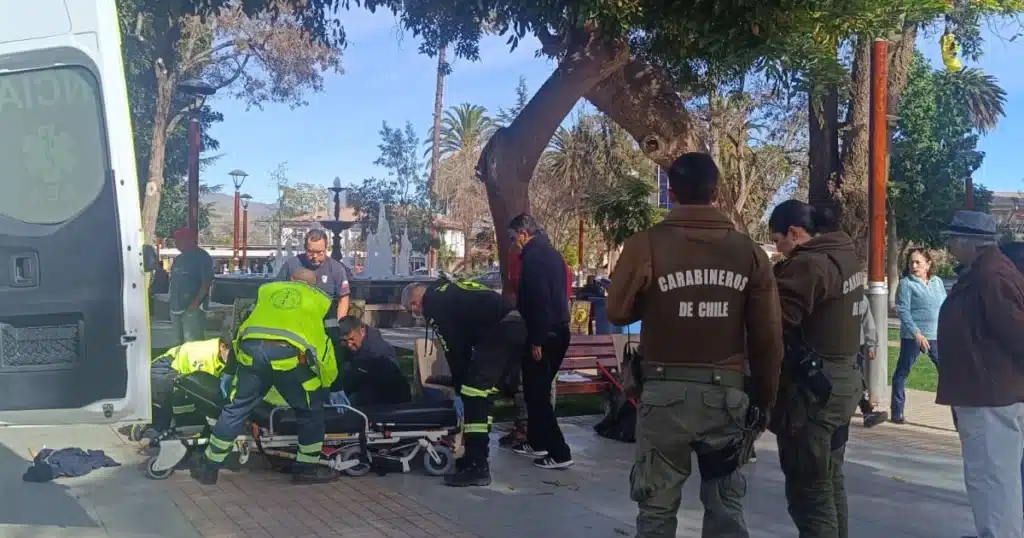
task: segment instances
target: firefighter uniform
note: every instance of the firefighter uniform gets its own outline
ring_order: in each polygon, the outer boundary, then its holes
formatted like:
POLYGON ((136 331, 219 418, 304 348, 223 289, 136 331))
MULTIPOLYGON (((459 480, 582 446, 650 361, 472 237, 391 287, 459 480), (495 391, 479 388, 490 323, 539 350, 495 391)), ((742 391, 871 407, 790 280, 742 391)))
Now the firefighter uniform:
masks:
POLYGON ((764 251, 748 235, 737 232, 725 214, 710 205, 677 205, 661 223, 628 239, 611 276, 606 311, 611 322, 622 326, 641 319, 642 388, 636 435, 636 458, 630 474, 631 499, 638 503, 637 538, 675 538, 683 484, 691 476, 691 456, 696 452, 701 481, 700 496, 705 508, 702 536, 749 537, 742 511, 747 482, 740 471, 757 431, 748 424, 748 405, 760 410, 770 409, 774 403, 783 354, 778 297, 770 263, 764 251), (751 386, 745 389, 745 374, 749 367, 751 386))
POLYGON ((452 486, 486 485, 490 483, 489 463, 489 436, 493 419, 489 414, 493 397, 498 391, 496 387, 512 369, 518 366, 526 347, 526 326, 518 312, 510 309, 500 294, 476 282, 453 282, 444 280, 427 287, 423 297, 422 314, 436 334, 444 351, 456 390, 463 400, 464 410, 464 422, 463 427, 465 454, 458 462, 456 473, 445 478, 446 484, 452 486))
POLYGON ((323 292, 302 282, 289 281, 264 284, 259 289, 256 304, 251 314, 239 327, 235 342, 235 356, 237 361, 236 384, 229 404, 224 408, 214 429, 202 463, 192 472, 201 483, 215 483, 217 470, 231 451, 235 438, 243 432, 244 421, 271 389, 276 389, 295 413, 297 424, 298 449, 294 479, 299 482, 320 481, 331 477, 319 463, 324 438, 323 393, 337 378, 338 370, 333 348, 324 328, 323 319, 331 305, 331 299, 323 292))
POLYGON ((863 381, 856 364, 860 341, 861 320, 867 303, 863 301, 865 276, 850 237, 841 231, 817 235, 795 248, 787 259, 775 266, 781 302, 783 326, 787 340, 787 352, 777 408, 772 414, 772 430, 776 435, 781 466, 786 478, 785 490, 790 514, 802 537, 825 538, 844 538, 848 535, 847 506, 842 467, 850 422, 862 395, 863 381), (821 358, 820 377, 829 379, 819 396, 799 368, 795 367, 810 351, 821 358))

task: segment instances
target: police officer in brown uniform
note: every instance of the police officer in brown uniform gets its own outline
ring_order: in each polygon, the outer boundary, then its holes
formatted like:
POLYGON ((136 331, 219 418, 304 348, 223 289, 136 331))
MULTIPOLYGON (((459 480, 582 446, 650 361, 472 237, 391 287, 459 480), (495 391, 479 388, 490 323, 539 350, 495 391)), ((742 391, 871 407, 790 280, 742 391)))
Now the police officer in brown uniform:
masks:
POLYGON ((802 538, 845 538, 848 534, 848 514, 842 467, 850 422, 861 397, 862 378, 855 361, 860 342, 860 324, 866 302, 862 301, 866 277, 849 235, 839 231, 832 211, 790 199, 776 207, 769 218, 769 229, 779 251, 788 258, 774 267, 778 282, 786 349, 781 386, 776 409, 772 414, 771 430, 776 434, 781 466, 786 478, 785 490, 790 514, 802 538))
POLYGON ((712 205, 717 194, 718 168, 706 153, 688 153, 678 158, 669 171, 670 193, 677 204, 663 222, 628 239, 612 275, 606 309, 610 322, 622 325, 641 319, 643 323, 640 343, 642 388, 636 436, 636 459, 630 475, 631 498, 638 503, 637 538, 675 538, 682 486, 690 475, 692 454, 696 452, 701 481, 700 497, 705 507, 702 537, 748 537, 742 505, 747 483, 739 470, 754 434, 765 428, 747 417, 772 408, 776 396, 783 350, 777 289, 766 253, 747 235, 736 231, 728 217, 712 205), (753 381, 749 396, 745 389, 745 373, 748 363, 753 381))

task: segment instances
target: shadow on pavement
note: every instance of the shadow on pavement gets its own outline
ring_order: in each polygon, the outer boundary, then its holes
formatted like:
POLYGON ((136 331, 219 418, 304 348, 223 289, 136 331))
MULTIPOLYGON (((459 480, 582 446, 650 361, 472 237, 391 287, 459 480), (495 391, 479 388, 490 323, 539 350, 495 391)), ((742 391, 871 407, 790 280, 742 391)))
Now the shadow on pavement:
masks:
MULTIPOLYGON (((565 471, 547 471, 533 467, 530 460, 492 446, 493 484, 487 488, 454 489, 416 474, 365 478, 390 482, 393 489, 457 522, 466 530, 490 538, 510 538, 530 535, 576 537, 610 538, 633 535, 637 508, 628 496, 628 480, 634 446, 597 437, 590 428, 593 419, 563 423, 563 429, 574 451, 575 467, 565 471)), ((972 534, 971 513, 963 490, 960 459, 907 448, 894 443, 856 441, 849 448, 845 472, 850 515, 850 538, 929 538, 972 534)), ((787 509, 784 482, 773 437, 767 434, 758 444, 758 462, 744 468, 748 486, 744 510, 752 538, 792 537, 797 534, 787 509)), ((695 460, 692 476, 684 488, 677 537, 699 537, 703 512, 699 497, 699 479, 695 460)))
POLYGON ((30 465, 29 454, 22 457, 0 442, 0 487, 3 491, 3 500, 0 504, 0 525, 56 526, 61 527, 100 527, 98 523, 93 520, 67 486, 55 482, 43 483, 30 483, 22 481, 22 475, 30 465))

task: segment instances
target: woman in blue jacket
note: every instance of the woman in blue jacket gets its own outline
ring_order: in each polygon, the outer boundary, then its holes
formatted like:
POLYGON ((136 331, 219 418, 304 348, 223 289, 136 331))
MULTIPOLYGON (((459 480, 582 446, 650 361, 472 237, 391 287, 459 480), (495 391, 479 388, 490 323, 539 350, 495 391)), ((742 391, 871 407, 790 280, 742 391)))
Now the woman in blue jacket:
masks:
POLYGON ((891 421, 898 424, 904 423, 905 393, 906 381, 913 365, 920 354, 925 353, 936 363, 939 359, 939 352, 936 338, 939 310, 946 297, 946 289, 941 279, 935 275, 935 265, 929 253, 925 249, 915 248, 908 251, 903 274, 898 286, 896 304, 900 322, 900 347, 899 356, 892 380, 891 413, 891 421))

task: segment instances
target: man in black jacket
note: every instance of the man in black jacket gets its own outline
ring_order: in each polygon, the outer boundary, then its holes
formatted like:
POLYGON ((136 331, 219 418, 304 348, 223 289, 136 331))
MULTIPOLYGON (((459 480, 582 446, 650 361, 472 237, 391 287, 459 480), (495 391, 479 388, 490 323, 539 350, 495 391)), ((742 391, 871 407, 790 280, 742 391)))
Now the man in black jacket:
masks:
POLYGON ((508 226, 511 239, 521 247, 521 268, 517 298, 517 307, 527 325, 529 351, 523 359, 523 387, 529 418, 526 442, 513 447, 514 452, 534 458, 535 466, 550 469, 563 469, 573 465, 571 453, 558 424, 551 401, 551 388, 569 346, 570 338, 570 315, 566 291, 568 283, 564 258, 551 244, 535 217, 524 213, 514 218, 508 226))
POLYGON ((429 285, 420 283, 409 284, 403 292, 401 301, 404 308, 414 314, 422 315, 433 329, 445 353, 455 389, 462 399, 464 408, 463 433, 465 455, 457 461, 455 474, 445 477, 446 486, 489 486, 491 479, 488 464, 491 397, 498 392, 496 387, 512 368, 517 367, 520 359, 525 352, 526 330, 522 317, 507 304, 500 294, 477 282, 467 281, 456 282, 443 279, 429 285))
POLYGON ((346 316, 339 320, 339 332, 342 342, 350 351, 348 361, 344 364, 334 388, 344 391, 352 405, 397 404, 406 403, 412 400, 410 386, 408 381, 398 365, 395 350, 384 338, 379 329, 365 325, 360 319, 354 316, 346 316))

